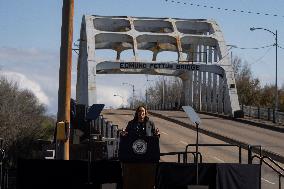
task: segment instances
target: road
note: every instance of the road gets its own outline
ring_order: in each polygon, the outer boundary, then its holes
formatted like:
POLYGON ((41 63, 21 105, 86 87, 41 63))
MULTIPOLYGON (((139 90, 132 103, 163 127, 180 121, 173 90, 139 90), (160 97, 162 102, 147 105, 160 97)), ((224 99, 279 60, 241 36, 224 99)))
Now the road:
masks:
MULTIPOLYGON (((248 124, 237 122, 232 120, 224 119, 218 117, 208 116, 210 115, 199 114, 202 121, 200 127, 212 132, 234 139, 240 141, 244 142, 251 145, 260 145, 263 149, 268 150, 277 154, 284 156, 284 142, 283 144, 284 133, 279 132, 261 128, 259 127, 252 126, 248 124)), ((153 112, 167 116, 186 123, 190 124, 190 120, 189 120, 184 112, 180 111, 151 111, 153 112)))
MULTIPOLYGON (((231 137, 248 142, 253 142, 250 144, 261 144, 266 146, 264 147, 283 154, 283 143, 280 142, 284 135, 283 133, 274 133, 264 129, 258 130, 261 128, 252 127, 236 122, 206 115, 200 115, 202 122, 201 127, 205 128, 209 127, 216 132, 221 130, 231 137)), ((165 152, 184 151, 187 144, 195 144, 196 140, 196 132, 192 130, 179 125, 154 116, 150 116, 157 128, 159 128, 161 134, 160 141, 160 152, 165 152)), ((238 153, 238 148, 234 147, 199 147, 203 157, 203 162, 214 163, 238 163, 239 158, 238 153)), ((125 128, 127 122, 133 118, 134 111, 128 110, 104 110, 103 115, 107 120, 111 121, 120 128, 125 128)), ((265 166, 262 166, 262 188, 274 189, 278 188, 278 176, 272 171, 265 166)), ((200 133, 199 138, 199 142, 205 144, 224 144, 225 142, 219 140, 200 133)), ((163 112, 164 115, 175 117, 184 121, 189 122, 189 120, 183 112, 163 112)), ((177 156, 163 156, 160 161, 173 162, 177 162, 177 156)), ((247 163, 247 151, 242 149, 242 163, 247 163)), ((189 162, 193 162, 193 158, 189 157, 189 162)), ((194 148, 190 150, 194 152, 194 148)), ((284 182, 283 178, 281 182, 284 182)))

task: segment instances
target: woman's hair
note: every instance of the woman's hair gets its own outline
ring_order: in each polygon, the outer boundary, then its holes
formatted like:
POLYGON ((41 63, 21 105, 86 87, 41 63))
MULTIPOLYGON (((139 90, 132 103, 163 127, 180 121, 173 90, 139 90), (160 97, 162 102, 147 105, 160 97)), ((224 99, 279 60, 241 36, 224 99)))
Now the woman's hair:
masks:
POLYGON ((141 107, 145 109, 145 116, 144 120, 146 121, 150 118, 148 118, 148 113, 147 108, 143 105, 139 105, 136 109, 133 121, 138 121, 138 112, 141 107))

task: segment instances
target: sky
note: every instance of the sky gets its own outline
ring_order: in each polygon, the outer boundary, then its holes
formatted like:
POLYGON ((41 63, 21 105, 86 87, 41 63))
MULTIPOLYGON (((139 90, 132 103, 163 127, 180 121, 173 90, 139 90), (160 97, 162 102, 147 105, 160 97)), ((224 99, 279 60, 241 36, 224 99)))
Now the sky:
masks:
MULTIPOLYGON (((283 10, 284 4, 283 0, 183 0, 178 1, 152 0, 74 0, 74 26, 73 41, 76 42, 80 35, 80 27, 83 15, 122 16, 133 16, 181 18, 190 19, 214 19, 220 26, 227 44, 237 46, 231 49, 233 56, 238 56, 249 64, 254 76, 260 79, 262 85, 269 84, 275 84, 275 46, 259 48, 275 44, 275 37, 270 33, 264 30, 250 31, 250 27, 259 27, 268 29, 273 32, 277 30, 279 47, 278 52, 278 87, 284 86, 284 15, 283 10)), ((57 111, 58 89, 59 60, 63 0, 0 0, 0 75, 4 75, 9 79, 19 83, 20 88, 29 89, 35 93, 41 103, 45 104, 49 113, 55 115, 57 111)), ((98 103, 105 103, 107 108, 111 106, 115 108, 127 104, 127 100, 132 94, 132 87, 121 83, 125 82, 135 85, 135 95, 142 98, 146 88, 157 80, 157 76, 149 76, 148 83, 145 75, 97 75, 98 103)), ((75 98, 77 61, 78 55, 73 51, 72 80, 72 98, 75 98)))

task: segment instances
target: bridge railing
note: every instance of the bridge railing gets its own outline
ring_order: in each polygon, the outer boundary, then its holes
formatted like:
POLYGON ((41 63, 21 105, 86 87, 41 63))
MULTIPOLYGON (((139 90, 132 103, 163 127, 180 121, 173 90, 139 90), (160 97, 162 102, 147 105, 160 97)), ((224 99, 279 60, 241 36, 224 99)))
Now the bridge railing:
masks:
POLYGON ((271 121, 280 125, 284 125, 284 112, 276 111, 272 108, 267 108, 259 107, 249 106, 241 105, 241 109, 243 110, 245 116, 251 117, 253 118, 260 119, 264 120, 271 121))
MULTIPOLYGON (((257 119, 259 119, 273 122, 284 126, 284 112, 276 111, 272 108, 268 108, 260 107, 248 106, 242 105, 240 106, 243 111, 245 116, 257 119)), ((180 110, 181 108, 181 106, 179 104, 175 103, 167 103, 163 104, 156 104, 148 105, 148 109, 153 110, 180 110)))

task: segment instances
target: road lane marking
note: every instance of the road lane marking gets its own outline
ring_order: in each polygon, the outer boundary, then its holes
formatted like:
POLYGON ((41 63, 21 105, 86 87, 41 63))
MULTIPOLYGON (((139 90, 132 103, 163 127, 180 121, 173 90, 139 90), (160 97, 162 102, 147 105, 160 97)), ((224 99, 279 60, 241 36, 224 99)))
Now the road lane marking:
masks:
POLYGON ((213 156, 213 158, 223 163, 225 163, 225 161, 216 157, 217 156, 213 156))
POLYGON ((170 135, 168 133, 161 131, 161 133, 165 134, 166 135, 170 135))
POLYGON ((268 180, 263 178, 262 176, 261 179, 262 180, 270 184, 274 184, 272 185, 276 184, 268 180))
POLYGON ((183 141, 178 141, 181 143, 186 145, 189 144, 183 141))

